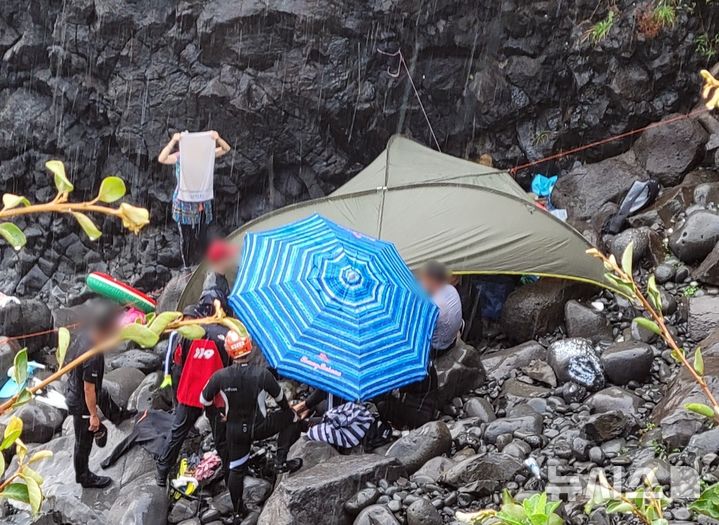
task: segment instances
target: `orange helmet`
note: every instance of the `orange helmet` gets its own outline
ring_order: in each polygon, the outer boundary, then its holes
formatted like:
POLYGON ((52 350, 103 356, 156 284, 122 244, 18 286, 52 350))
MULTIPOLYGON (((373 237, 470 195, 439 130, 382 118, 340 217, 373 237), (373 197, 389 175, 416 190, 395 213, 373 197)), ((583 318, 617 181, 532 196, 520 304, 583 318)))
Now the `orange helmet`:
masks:
POLYGON ((225 339, 225 349, 230 358, 235 359, 242 357, 250 353, 252 349, 252 343, 249 336, 242 336, 233 330, 227 332, 225 339))

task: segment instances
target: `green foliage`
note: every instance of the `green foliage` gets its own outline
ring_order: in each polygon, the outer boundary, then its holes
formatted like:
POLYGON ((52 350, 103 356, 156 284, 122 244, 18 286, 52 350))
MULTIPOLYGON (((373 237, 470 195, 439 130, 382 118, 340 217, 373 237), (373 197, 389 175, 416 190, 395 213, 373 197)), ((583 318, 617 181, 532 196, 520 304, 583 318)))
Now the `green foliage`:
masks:
POLYGON ((68 329, 64 327, 58 328, 58 340, 56 354, 56 358, 58 363, 58 367, 62 367, 65 359, 66 353, 70 343, 70 334, 68 329))
POLYGON ((690 510, 714 519, 719 519, 719 482, 706 488, 701 494, 698 499, 689 506, 690 510))
POLYGON ((490 522, 505 525, 564 525, 564 520, 555 512, 559 506, 561 502, 549 502, 545 492, 535 494, 525 500, 520 504, 515 501, 506 489, 502 495, 502 504, 499 511, 485 510, 473 513, 457 513, 456 517, 459 521, 473 525, 478 525, 490 522))
POLYGON ((205 334, 205 330, 202 326, 198 325, 184 325, 186 326, 179 327, 177 331, 183 338, 191 340, 201 339, 205 334))
POLYGON ((30 204, 29 200, 25 197, 12 194, 4 194, 2 199, 3 203, 3 209, 7 210, 15 208, 21 205, 24 206, 29 206, 30 204))
POLYGON ((82 213, 76 212, 72 212, 72 214, 75 218, 85 233, 91 241, 97 240, 102 234, 93 221, 86 215, 82 213))
POLYGON ((701 348, 697 347, 695 351, 694 358, 694 362, 693 366, 698 375, 704 375, 704 365, 702 353, 701 348))
POLYGON ((706 404, 698 403, 688 403, 684 405, 685 409, 689 411, 708 418, 713 418, 715 414, 714 410, 706 404))
POLYGON ((639 316, 641 317, 637 317, 632 321, 640 327, 645 329, 657 335, 661 335, 662 333, 660 327, 653 321, 647 318, 639 316))
POLYGON ((663 0, 653 9, 653 19, 662 27, 674 27, 677 19, 677 10, 675 4, 669 1, 663 0))
POLYGON ((143 348, 153 348, 159 341, 159 335, 146 326, 138 323, 133 323, 122 328, 120 332, 120 337, 124 339, 133 341, 143 348))
POLYGON ((126 187, 124 182, 121 178, 114 176, 106 177, 102 182, 98 194, 98 198, 101 202, 108 203, 114 202, 122 198, 126 192, 126 187))
POLYGON ((46 167, 53 175, 56 188, 60 195, 69 193, 73 191, 74 187, 67 177, 66 174, 64 165, 61 161, 55 160, 46 162, 46 167))
POLYGON ((4 223, 0 223, 0 234, 5 240, 9 244, 16 250, 20 250, 26 243, 26 238, 21 229, 12 223, 6 222, 4 223))
POLYGON ((647 525, 669 525, 664 516, 664 511, 672 501, 664 495, 661 486, 651 486, 645 479, 645 487, 638 488, 631 493, 623 494, 610 485, 602 473, 599 477, 599 486, 595 485, 592 492, 592 497, 585 507, 585 512, 588 513, 595 508, 604 507, 607 514, 631 514, 647 525))
POLYGON ((13 378, 18 385, 22 386, 26 383, 28 376, 28 358, 27 349, 23 348, 15 355, 14 359, 13 374, 13 378))
POLYGON ((694 297, 699 290, 699 286, 694 284, 689 284, 683 291, 683 295, 686 297, 694 297))
POLYGON ((605 18, 594 25, 585 36, 595 45, 599 43, 607 37, 614 24, 616 15, 613 10, 609 10, 605 18))
POLYGON ((703 33, 696 37, 695 46, 697 53, 707 61, 709 61, 719 54, 719 33, 715 34, 711 36, 707 33, 703 33))

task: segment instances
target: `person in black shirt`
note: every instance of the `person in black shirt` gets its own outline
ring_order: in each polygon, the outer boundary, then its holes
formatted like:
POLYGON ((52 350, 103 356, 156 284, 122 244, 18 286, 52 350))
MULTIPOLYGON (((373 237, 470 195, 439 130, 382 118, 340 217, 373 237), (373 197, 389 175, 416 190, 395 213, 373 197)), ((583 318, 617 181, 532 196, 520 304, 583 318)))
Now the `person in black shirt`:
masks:
POLYGON ((299 422, 295 413, 289 405, 281 386, 267 368, 249 364, 251 349, 251 343, 247 337, 226 345, 227 352, 234 361, 231 366, 214 373, 203 390, 201 396, 201 402, 206 406, 210 406, 215 396, 219 395, 224 399, 226 418, 226 434, 229 451, 229 467, 228 486, 236 515, 234 523, 240 523, 247 512, 242 500, 244 479, 252 443, 279 434, 275 467, 276 472, 293 472, 302 467, 302 459, 286 460, 290 446, 299 438, 300 432, 299 422), (266 401, 268 397, 272 397, 280 407, 279 411, 267 414, 266 401))
MULTIPOLYGON (((81 484, 83 488, 100 488, 108 486, 112 478, 96 475, 89 470, 89 457, 94 439, 99 446, 104 446, 107 438, 107 430, 100 420, 98 412, 98 406, 105 417, 115 424, 130 416, 132 412, 121 409, 112 399, 107 391, 102 386, 104 371, 104 353, 99 353, 70 371, 66 395, 66 401, 69 413, 73 418, 75 444, 73 457, 76 482, 81 484)), ((67 362, 76 359, 114 333, 119 311, 117 307, 108 303, 101 303, 92 307, 92 316, 85 330, 76 336, 68 350, 66 358, 67 362)))
POLYGON ((422 380, 399 389, 399 397, 389 394, 375 401, 381 420, 390 422, 395 428, 417 428, 435 419, 437 408, 437 392, 438 380, 435 365, 430 362, 427 376, 422 380))

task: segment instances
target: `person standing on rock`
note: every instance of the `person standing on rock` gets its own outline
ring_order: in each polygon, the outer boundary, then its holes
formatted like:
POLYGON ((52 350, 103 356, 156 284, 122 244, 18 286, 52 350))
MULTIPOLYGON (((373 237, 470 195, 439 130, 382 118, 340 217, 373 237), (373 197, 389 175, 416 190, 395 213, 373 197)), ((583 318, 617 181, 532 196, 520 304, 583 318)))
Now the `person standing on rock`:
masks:
MULTIPOLYGON (((204 325, 205 333, 204 338, 193 340, 181 339, 173 351, 173 362, 176 366, 176 375, 179 370, 179 380, 177 381, 175 415, 170 437, 163 452, 158 459, 156 477, 157 485, 162 487, 166 486, 168 474, 177 461, 183 444, 188 434, 204 411, 210 422, 216 449, 225 464, 227 458, 224 425, 218 407, 212 404, 205 406, 200 403, 200 395, 203 387, 214 373, 230 364, 230 360, 226 349, 228 337, 232 333, 224 325, 204 325)), ((213 314, 213 304, 201 304, 192 309, 185 309, 184 319, 200 318, 213 314)))
MULTIPOLYGON (((213 198, 214 158, 209 165, 197 167, 192 173, 182 171, 181 166, 179 144, 185 134, 175 133, 172 138, 159 154, 158 161, 163 164, 174 165, 177 184, 173 194, 172 215, 174 221, 178 224, 181 240, 181 251, 184 268, 188 268, 197 262, 204 251, 206 242, 207 226, 213 222, 213 198)), ((209 136, 215 143, 214 157, 218 158, 229 152, 231 148, 227 142, 215 131, 208 131, 209 136)), ((197 159, 200 163, 203 159, 197 159)))
POLYGON ((278 441, 275 468, 276 473, 293 472, 302 467, 302 459, 286 460, 290 447, 300 437, 300 428, 299 419, 289 404, 279 383, 267 368, 249 364, 252 347, 249 338, 239 338, 226 346, 234 363, 229 367, 214 373, 203 390, 200 398, 203 405, 210 406, 217 395, 225 399, 226 435, 229 451, 229 474, 227 482, 236 516, 235 523, 240 524, 248 512, 243 503, 244 479, 250 454, 252 443, 278 434, 278 441), (280 407, 279 411, 267 414, 266 398, 271 396, 280 407))
MULTIPOLYGON (((70 371, 66 395, 67 410, 73 419, 75 442, 73 458, 76 482, 84 488, 104 488, 112 482, 111 478, 94 474, 89 468, 89 458, 94 440, 98 446, 103 447, 107 439, 107 429, 100 420, 98 410, 115 425, 135 413, 118 406, 103 387, 104 364, 104 353, 99 353, 70 371)), ((67 352, 66 363, 76 359, 112 335, 117 329, 119 311, 116 306, 108 303, 93 305, 91 317, 84 330, 77 334, 67 352)))

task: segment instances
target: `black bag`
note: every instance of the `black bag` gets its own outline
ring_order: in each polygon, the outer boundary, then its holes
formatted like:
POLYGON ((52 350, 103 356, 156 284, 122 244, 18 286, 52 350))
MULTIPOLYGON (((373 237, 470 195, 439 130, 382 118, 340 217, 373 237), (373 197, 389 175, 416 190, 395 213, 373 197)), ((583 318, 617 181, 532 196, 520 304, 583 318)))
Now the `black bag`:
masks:
POLYGON ((365 451, 369 452, 386 444, 391 441, 393 431, 392 427, 388 422, 379 420, 376 417, 373 423, 372 423, 367 431, 363 442, 365 451))
POLYGON ((620 232, 627 218, 637 212, 654 202, 659 193, 660 185, 656 179, 651 179, 647 181, 635 181, 630 188, 622 201, 617 213, 609 217, 603 228, 603 232, 614 235, 620 232))

